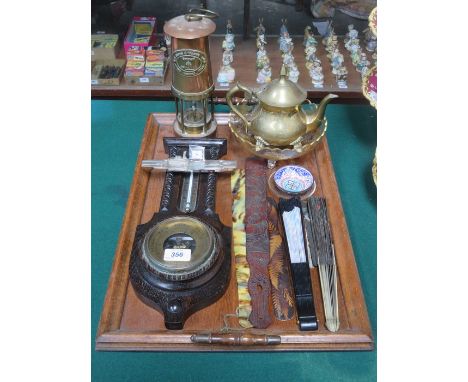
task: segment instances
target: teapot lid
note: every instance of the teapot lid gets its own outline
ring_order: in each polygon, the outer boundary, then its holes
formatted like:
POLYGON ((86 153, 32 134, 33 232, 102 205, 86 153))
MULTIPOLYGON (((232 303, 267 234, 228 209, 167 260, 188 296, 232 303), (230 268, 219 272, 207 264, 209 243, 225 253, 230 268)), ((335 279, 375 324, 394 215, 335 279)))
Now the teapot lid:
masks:
POLYGON ((283 63, 280 73, 280 78, 274 80, 263 90, 257 94, 257 98, 263 103, 269 106, 281 108, 286 107, 293 107, 302 103, 307 98, 307 94, 304 89, 287 78, 285 65, 283 63))

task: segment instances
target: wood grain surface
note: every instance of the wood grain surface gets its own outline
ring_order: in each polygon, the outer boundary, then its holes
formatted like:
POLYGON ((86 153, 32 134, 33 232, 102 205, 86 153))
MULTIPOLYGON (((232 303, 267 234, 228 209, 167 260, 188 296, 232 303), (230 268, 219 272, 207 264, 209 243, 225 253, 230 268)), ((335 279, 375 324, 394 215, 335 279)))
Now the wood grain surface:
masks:
MULTIPOLYGON (((322 63, 324 78, 324 88, 318 89, 313 87, 307 68, 304 54, 303 39, 299 37, 293 37, 294 47, 293 54, 300 73, 298 82, 307 92, 309 100, 318 100, 330 93, 334 93, 340 96, 335 102, 340 103, 367 102, 361 91, 361 77, 352 64, 349 52, 344 48, 343 37, 339 37, 339 48, 344 57, 344 64, 348 70, 348 89, 341 89, 337 86, 335 77, 331 72, 331 66, 320 38, 316 53, 322 63)), ((95 98, 130 98, 134 97, 143 98, 172 98, 171 88, 172 76, 171 67, 167 71, 163 85, 130 85, 123 82, 118 86, 91 86, 91 96, 95 98)), ((232 66, 236 71, 235 81, 252 88, 260 87, 256 82, 257 72, 255 67, 256 59, 256 50, 255 39, 244 40, 237 36, 235 40, 234 61, 232 66)), ((266 49, 272 66, 272 79, 278 78, 282 62, 281 54, 276 37, 267 37, 266 49)), ((210 49, 213 79, 216 80, 222 61, 222 42, 224 37, 210 36, 210 49)), ((222 87, 216 82, 214 94, 217 97, 225 97, 229 87, 222 87)), ((370 59, 370 54, 363 48, 362 50, 370 59)))
MULTIPOLYGON (((214 351, 253 351, 334 350, 373 350, 373 342, 369 320, 334 173, 326 139, 322 141, 312 153, 295 160, 282 162, 282 164, 293 163, 304 166, 312 172, 318 184, 315 195, 326 197, 329 210, 331 228, 335 246, 338 275, 338 286, 340 329, 335 333, 330 332, 324 327, 325 320, 317 269, 312 269, 313 291, 319 324, 319 330, 315 332, 300 332, 295 319, 284 321, 273 319, 273 323, 266 329, 249 329, 245 331, 261 335, 268 334, 281 336, 282 344, 272 346, 236 346, 191 344, 190 336, 196 333, 217 332, 223 327, 223 315, 234 313, 238 304, 234 261, 233 257, 231 282, 225 295, 217 302, 191 316, 181 331, 170 331, 165 328, 162 314, 143 304, 138 298, 128 280, 128 265, 136 226, 149 220, 158 209, 165 173, 151 173, 141 170, 142 159, 162 159, 168 157, 164 152, 162 137, 173 136, 172 124, 176 115, 172 113, 155 113, 149 115, 135 169, 134 178, 130 192, 96 339, 96 350, 119 350, 214 351)), ((228 139, 228 154, 221 159, 237 159, 239 167, 244 167, 244 163, 249 154, 233 139, 227 123, 230 114, 215 114, 218 122, 217 137, 228 139)), ((231 226, 231 207, 230 174, 220 174, 218 178, 216 201, 217 211, 223 224, 231 226)))

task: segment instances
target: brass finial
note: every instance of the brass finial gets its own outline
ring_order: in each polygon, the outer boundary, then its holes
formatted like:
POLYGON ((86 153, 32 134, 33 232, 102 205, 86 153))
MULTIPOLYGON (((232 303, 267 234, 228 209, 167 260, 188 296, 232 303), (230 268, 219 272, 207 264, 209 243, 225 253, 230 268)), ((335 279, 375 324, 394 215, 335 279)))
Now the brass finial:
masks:
POLYGON ((280 77, 285 78, 287 75, 287 68, 285 64, 283 63, 281 67, 280 73, 280 77))

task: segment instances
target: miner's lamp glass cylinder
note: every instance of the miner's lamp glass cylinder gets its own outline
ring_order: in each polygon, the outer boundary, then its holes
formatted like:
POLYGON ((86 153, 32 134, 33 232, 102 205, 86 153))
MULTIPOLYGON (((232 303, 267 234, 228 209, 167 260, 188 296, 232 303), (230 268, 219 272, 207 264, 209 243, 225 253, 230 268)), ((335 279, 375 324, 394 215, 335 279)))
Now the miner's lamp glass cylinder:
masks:
POLYGON ((178 133, 184 136, 189 135, 205 135, 210 128, 214 113, 214 106, 211 97, 204 98, 200 100, 186 100, 176 97, 176 109, 178 133))

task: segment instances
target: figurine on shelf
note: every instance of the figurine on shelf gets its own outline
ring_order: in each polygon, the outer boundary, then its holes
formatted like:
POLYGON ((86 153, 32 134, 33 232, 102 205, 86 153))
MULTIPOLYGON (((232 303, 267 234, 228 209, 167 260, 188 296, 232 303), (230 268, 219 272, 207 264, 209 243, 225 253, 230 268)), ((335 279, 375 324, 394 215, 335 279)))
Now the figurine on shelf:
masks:
POLYGON ((344 40, 345 44, 350 40, 354 39, 358 39, 358 31, 355 29, 353 24, 349 24, 348 27, 348 32, 346 35, 344 40))
POLYGON ((294 46, 293 43, 292 38, 290 37, 288 32, 285 33, 287 34, 282 35, 279 40, 280 50, 283 54, 290 51, 292 52, 294 46))
POLYGON ((293 62, 292 64, 288 66, 288 79, 297 84, 300 73, 296 64, 293 62))
POLYGON ((292 54, 292 52, 288 51, 282 55, 283 59, 283 63, 288 66, 294 63, 294 58, 292 54))
POLYGON ((228 65, 232 63, 233 61, 233 54, 232 50, 225 49, 223 52, 222 61, 223 61, 223 65, 228 65))
POLYGON ((232 32, 232 25, 230 20, 228 20, 227 25, 227 34, 226 32, 225 38, 223 42, 223 49, 234 50, 235 46, 234 39, 234 35, 232 32))
POLYGON ((280 28, 280 36, 284 36, 286 34, 290 35, 289 34, 286 26, 287 22, 287 19, 285 18, 286 19, 281 19, 282 24, 280 28))
POLYGON ((232 34, 227 34, 225 37, 225 39, 222 44, 222 48, 226 50, 230 50, 230 51, 234 50, 235 46, 234 39, 234 35, 232 34))
POLYGON ((323 88, 324 80, 324 76, 322 72, 322 67, 319 61, 314 61, 310 70, 309 71, 310 76, 312 80, 312 83, 315 88, 323 88))
POLYGON ((317 59, 316 52, 316 47, 314 46, 310 46, 305 49, 305 55, 306 61, 313 61, 317 59))
POLYGON ((335 35, 330 39, 329 39, 327 44, 325 48, 328 53, 327 56, 330 60, 331 59, 331 55, 338 46, 338 39, 336 35, 335 35))
MULTIPOLYGON (((257 32, 257 37, 256 44, 257 48, 256 59, 256 66, 257 70, 261 71, 265 67, 270 67, 270 61, 267 54, 265 47, 267 43, 265 37, 265 28, 262 23, 264 18, 259 18, 259 25, 255 29, 257 32)), ((261 76, 259 72, 259 77, 262 78, 263 74, 261 76)), ((271 73, 270 74, 271 79, 271 73)))
POLYGON ((266 64, 265 65, 262 69, 258 71, 257 80, 256 78, 257 83, 261 84, 265 84, 266 83, 271 82, 271 78, 272 74, 271 68, 269 64, 270 63, 266 64))
POLYGON ((354 47, 356 47, 360 48, 360 40, 358 39, 350 39, 345 43, 345 47, 348 51, 352 51, 354 47))
POLYGON ((265 39, 265 35, 259 35, 256 41, 256 45, 257 49, 264 48, 267 43, 265 39))
POLYGON ((377 38, 369 27, 364 31, 365 33, 365 38, 366 46, 366 50, 370 52, 374 52, 376 50, 377 46, 377 38))
POLYGON ((292 52, 294 45, 292 40, 286 27, 287 20, 286 19, 282 19, 282 25, 280 29, 280 36, 278 40, 280 51, 284 54, 288 52, 292 52))
POLYGON ((356 66, 357 71, 363 75, 366 73, 368 68, 370 64, 369 60, 367 58, 366 54, 363 52, 362 51, 360 59, 357 65, 356 66))
POLYGON ((261 69, 270 62, 265 49, 263 45, 262 44, 257 52, 256 59, 256 65, 257 69, 261 69))
POLYGON ((354 66, 355 66, 359 63, 361 55, 361 50, 359 46, 357 45, 352 45, 351 48, 350 53, 351 51, 351 59, 354 66))
POLYGON ((227 27, 227 32, 224 40, 222 44, 223 52, 222 61, 222 65, 218 74, 217 81, 223 86, 228 86, 230 82, 234 81, 235 75, 235 70, 230 66, 233 61, 233 50, 235 46, 234 41, 234 35, 232 32, 232 25, 230 20, 228 20, 227 27))
POLYGON ((346 68, 346 67, 343 66, 338 69, 338 73, 336 74, 336 78, 337 84, 339 88, 347 88, 347 78, 348 72, 346 68))
POLYGON ((337 74, 338 73, 338 69, 343 65, 344 59, 343 55, 339 52, 338 48, 337 47, 333 53, 332 52, 331 60, 332 72, 333 74, 337 74))
POLYGON ((259 25, 255 28, 254 29, 257 33, 257 38, 261 37, 262 35, 264 39, 265 33, 265 28, 262 23, 263 23, 263 18, 259 18, 259 25))
POLYGON ((163 52, 164 52, 164 56, 167 58, 169 57, 169 53, 166 38, 165 40, 165 36, 162 36, 159 40, 157 45, 159 50, 163 52))
POLYGON ((311 34, 312 28, 309 26, 308 25, 305 29, 304 34, 304 41, 303 43, 306 49, 311 46, 315 46, 314 47, 318 44, 312 33, 311 34))
POLYGON ((235 69, 232 68, 230 64, 231 64, 233 60, 233 56, 232 51, 226 49, 223 53, 222 63, 223 63, 221 68, 218 74, 217 81, 223 86, 228 86, 229 84, 230 83, 234 81, 235 75, 235 69))
POLYGON ((232 24, 230 19, 228 19, 226 29, 226 34, 233 34, 233 29, 232 24))
POLYGON ((324 38, 322 40, 322 44, 326 46, 328 45, 330 39, 330 41, 331 41, 335 35, 333 27, 332 27, 330 23, 328 31, 324 38))

